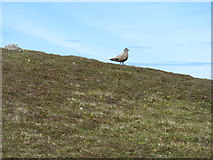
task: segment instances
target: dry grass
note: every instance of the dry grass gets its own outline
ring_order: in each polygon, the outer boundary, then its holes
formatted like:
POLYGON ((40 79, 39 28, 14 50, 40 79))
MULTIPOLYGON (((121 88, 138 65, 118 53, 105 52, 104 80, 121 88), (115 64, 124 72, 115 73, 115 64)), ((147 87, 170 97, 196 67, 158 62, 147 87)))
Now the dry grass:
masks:
POLYGON ((9 158, 13 157, 18 158, 103 158, 207 158, 211 157, 211 114, 210 110, 211 106, 211 80, 198 79, 185 75, 180 75, 152 69, 120 65, 108 64, 84 58, 71 56, 66 57, 46 54, 34 51, 26 51, 22 52, 10 51, 3 49, 3 134, 3 158, 9 158))

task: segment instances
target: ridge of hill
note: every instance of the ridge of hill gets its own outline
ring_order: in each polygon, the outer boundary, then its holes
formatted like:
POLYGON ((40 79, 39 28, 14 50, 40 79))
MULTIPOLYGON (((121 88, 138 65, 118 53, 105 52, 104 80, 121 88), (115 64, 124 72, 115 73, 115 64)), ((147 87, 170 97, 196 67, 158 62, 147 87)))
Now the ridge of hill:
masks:
POLYGON ((211 80, 194 78, 187 75, 176 74, 159 70, 100 62, 96 60, 73 56, 62 56, 29 50, 24 50, 21 52, 2 49, 3 62, 2 69, 3 77, 2 81, 3 99, 3 158, 90 158, 122 158, 209 158, 211 154, 211 80))

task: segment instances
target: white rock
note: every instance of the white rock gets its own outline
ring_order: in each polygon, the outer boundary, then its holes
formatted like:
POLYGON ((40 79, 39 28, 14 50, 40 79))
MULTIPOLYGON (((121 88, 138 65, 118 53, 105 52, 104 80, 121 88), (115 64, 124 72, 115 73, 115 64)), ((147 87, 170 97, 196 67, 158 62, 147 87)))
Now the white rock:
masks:
POLYGON ((10 50, 18 51, 22 51, 24 49, 20 48, 17 44, 10 44, 6 46, 3 48, 10 50))

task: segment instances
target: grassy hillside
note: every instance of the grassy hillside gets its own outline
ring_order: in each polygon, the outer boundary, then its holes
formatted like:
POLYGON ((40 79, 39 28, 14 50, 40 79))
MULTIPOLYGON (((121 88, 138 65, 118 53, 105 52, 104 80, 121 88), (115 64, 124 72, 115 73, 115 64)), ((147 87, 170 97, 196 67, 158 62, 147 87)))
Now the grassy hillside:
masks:
POLYGON ((3 157, 30 158, 37 158, 41 157, 50 158, 56 157, 63 158, 75 157, 80 158, 99 157, 117 158, 121 157, 136 158, 152 157, 153 158, 166 157, 175 158, 209 158, 211 155, 211 141, 210 137, 211 131, 211 114, 210 110, 211 106, 211 80, 199 79, 187 75, 175 74, 153 69, 112 64, 99 62, 95 60, 72 56, 62 56, 47 54, 41 52, 31 51, 25 51, 21 52, 2 49, 3 55, 3 157))

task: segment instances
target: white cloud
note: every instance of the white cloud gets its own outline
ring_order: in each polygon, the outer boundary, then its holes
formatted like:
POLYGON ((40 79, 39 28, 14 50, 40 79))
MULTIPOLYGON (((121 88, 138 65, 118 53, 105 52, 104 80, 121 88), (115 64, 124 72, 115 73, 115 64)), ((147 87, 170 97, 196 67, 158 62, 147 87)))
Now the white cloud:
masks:
POLYGON ((58 46, 68 48, 66 49, 77 51, 75 52, 85 54, 91 57, 93 57, 98 55, 101 53, 101 49, 98 49, 98 47, 94 48, 93 46, 89 46, 85 44, 81 43, 77 43, 74 41, 70 41, 68 40, 72 38, 71 35, 64 35, 60 33, 60 31, 57 32, 46 26, 40 22, 36 21, 37 22, 27 19, 26 19, 22 16, 23 17, 18 17, 14 18, 10 17, 11 19, 7 21, 3 25, 10 28, 14 29, 22 33, 36 37, 44 40, 58 46))

